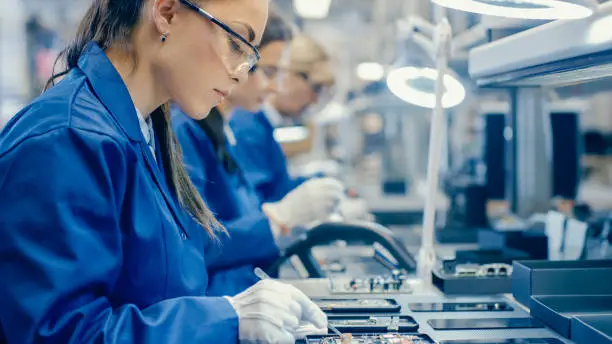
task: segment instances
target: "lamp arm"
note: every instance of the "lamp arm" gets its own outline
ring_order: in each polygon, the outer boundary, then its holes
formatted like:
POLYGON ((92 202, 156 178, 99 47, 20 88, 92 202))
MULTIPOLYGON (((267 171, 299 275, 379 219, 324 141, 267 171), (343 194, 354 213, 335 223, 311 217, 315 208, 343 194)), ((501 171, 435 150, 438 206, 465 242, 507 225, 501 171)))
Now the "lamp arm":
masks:
POLYGON ((443 104, 444 86, 444 79, 448 66, 448 62, 450 51, 450 44, 452 32, 450 25, 446 17, 443 17, 437 26, 434 41, 436 48, 436 63, 438 72, 435 85, 436 98, 431 121, 427 176, 427 187, 424 212, 422 240, 418 261, 417 274, 425 281, 431 281, 431 272, 434 267, 436 258, 434 249, 436 200, 435 198, 438 192, 439 166, 443 145, 445 132, 444 127, 446 122, 443 104))

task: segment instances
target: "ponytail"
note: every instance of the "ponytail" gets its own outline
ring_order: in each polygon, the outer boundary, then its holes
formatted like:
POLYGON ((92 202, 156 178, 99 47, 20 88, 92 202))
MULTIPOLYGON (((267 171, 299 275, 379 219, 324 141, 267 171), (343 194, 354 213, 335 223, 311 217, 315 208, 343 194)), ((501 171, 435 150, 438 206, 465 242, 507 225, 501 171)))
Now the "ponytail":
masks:
POLYGON ((169 104, 165 104, 154 111, 151 115, 154 131, 158 138, 161 145, 160 150, 162 157, 162 163, 166 172, 167 183, 173 186, 174 191, 179 201, 199 224, 206 228, 210 234, 214 236, 215 229, 224 231, 223 227, 215 218, 211 211, 205 204, 201 196, 193 184, 184 167, 181 148, 175 133, 171 126, 169 104))
MULTIPOLYGON (((78 27, 77 33, 74 39, 60 54, 54 63, 54 71, 58 63, 63 60, 64 69, 60 72, 53 74, 46 83, 45 90, 53 86, 56 80, 64 75, 77 66, 79 59, 90 41, 96 42, 103 50, 118 45, 127 52, 133 53, 131 43, 131 34, 140 19, 145 0, 93 0, 92 4, 86 13, 78 27)), ((171 126, 168 104, 164 104, 155 110, 151 115, 155 134, 158 138, 160 143, 161 159, 164 167, 166 180, 180 203, 196 222, 205 228, 211 237, 215 237, 216 230, 224 231, 223 227, 219 224, 192 183, 183 165, 181 148, 171 126)))

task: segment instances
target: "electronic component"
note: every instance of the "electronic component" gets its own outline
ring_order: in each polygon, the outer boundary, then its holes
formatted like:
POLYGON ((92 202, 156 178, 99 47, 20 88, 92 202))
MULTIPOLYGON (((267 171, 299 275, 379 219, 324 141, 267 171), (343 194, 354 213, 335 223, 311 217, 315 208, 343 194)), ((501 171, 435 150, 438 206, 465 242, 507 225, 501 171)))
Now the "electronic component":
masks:
POLYGON ((306 337, 306 343, 309 344, 435 344, 435 342, 428 336, 424 334, 399 334, 365 334, 359 335, 355 334, 344 334, 340 336, 321 335, 309 336, 306 337))
POLYGON ((466 302, 464 303, 417 303, 409 304, 408 307, 412 312, 487 312, 510 311, 514 309, 505 302, 466 302))
POLYGON ((416 332, 419 326, 415 320, 409 316, 376 316, 362 315, 338 316, 330 315, 328 318, 328 323, 337 329, 342 332, 358 333, 402 332, 416 332))
POLYGON ((330 290, 332 294, 405 294, 412 293, 412 289, 407 282, 407 277, 400 270, 393 270, 391 275, 360 278, 356 278, 340 277, 330 278, 330 290))
POLYGON ((524 339, 501 339, 497 340, 493 339, 471 340, 456 340, 442 341, 438 344, 564 344, 561 340, 553 338, 526 338, 524 339))
POLYGON ((483 319, 436 319, 428 320, 428 324, 435 330, 467 330, 490 329, 504 329, 527 328, 539 328, 544 327, 543 324, 536 320, 531 318, 487 318, 483 319))
POLYGON ((315 299, 313 300, 324 312, 333 313, 363 313, 384 312, 382 313, 390 312, 392 313, 400 311, 401 307, 395 299, 315 299))
POLYGON ((498 263, 496 264, 486 264, 482 265, 474 264, 459 264, 455 266, 454 271, 454 276, 457 277, 507 277, 511 276, 512 272, 512 266, 507 264, 498 263))

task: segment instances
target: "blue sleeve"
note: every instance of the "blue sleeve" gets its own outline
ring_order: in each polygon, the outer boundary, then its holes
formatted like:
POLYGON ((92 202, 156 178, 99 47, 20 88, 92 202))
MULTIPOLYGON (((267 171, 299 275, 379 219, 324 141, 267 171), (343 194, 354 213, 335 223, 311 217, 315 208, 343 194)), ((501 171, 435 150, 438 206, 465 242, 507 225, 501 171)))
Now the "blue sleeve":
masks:
POLYGON ((274 139, 273 131, 268 124, 261 122, 266 121, 263 114, 250 114, 253 118, 240 114, 235 115, 230 123, 235 131, 238 145, 236 149, 238 158, 245 171, 245 175, 254 187, 262 202, 275 202, 280 200, 288 193, 303 182, 302 178, 295 181, 289 174, 285 156, 279 143, 274 139))
POLYGON ((116 304, 110 296, 121 272, 125 241, 119 223, 123 208, 123 192, 129 182, 126 148, 105 135, 73 129, 59 129, 24 141, 0 156, 0 274, 0 320, 7 343, 237 343, 238 321, 231 306, 224 298, 190 297, 169 299, 140 308, 130 303, 116 304))
MULTIPOLYGON (((254 268, 257 266, 262 267, 267 265, 249 264, 251 265, 242 265, 234 268, 228 269, 209 271, 209 281, 207 291, 207 295, 212 296, 234 296, 244 291, 259 281, 259 278, 254 273, 254 268)), ((272 262, 265 262, 269 264, 272 262)))
POLYGON ((244 264, 255 264, 261 261, 268 261, 277 257, 280 253, 272 234, 268 218, 262 213, 257 212, 252 214, 243 216, 232 221, 223 222, 230 236, 221 235, 216 250, 212 249, 217 254, 207 254, 206 260, 208 268, 213 270, 217 269, 234 267, 244 264))

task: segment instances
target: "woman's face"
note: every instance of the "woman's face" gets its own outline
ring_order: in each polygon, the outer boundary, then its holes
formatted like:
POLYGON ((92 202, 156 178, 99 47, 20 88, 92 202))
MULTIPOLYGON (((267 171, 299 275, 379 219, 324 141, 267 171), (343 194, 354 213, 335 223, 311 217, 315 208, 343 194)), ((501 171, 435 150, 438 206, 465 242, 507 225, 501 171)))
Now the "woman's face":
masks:
POLYGON ((318 98, 318 94, 313 90, 314 86, 307 81, 307 75, 304 75, 289 71, 284 78, 283 82, 283 86, 279 91, 272 99, 272 103, 277 110, 284 115, 291 117, 300 117, 309 106, 317 102, 318 98))
POLYGON ((274 41, 266 45, 260 49, 261 59, 255 72, 251 73, 247 81, 235 89, 227 99, 233 106, 237 106, 252 112, 259 110, 266 98, 271 94, 278 91, 278 87, 277 83, 279 77, 278 72, 282 61, 287 55, 288 42, 274 41))
MULTIPOLYGON (((246 82, 248 71, 248 56, 255 54, 250 47, 203 15, 179 0, 156 0, 161 19, 156 22, 159 31, 167 34, 167 39, 161 45, 158 56, 154 64, 154 71, 171 99, 192 118, 199 119, 206 117, 211 108, 217 105, 232 92, 237 85, 246 82), (172 8, 164 9, 160 2, 172 4, 172 8)), ((269 0, 191 0, 193 4, 199 7, 217 19, 254 46, 259 43, 267 18, 269 0)))

